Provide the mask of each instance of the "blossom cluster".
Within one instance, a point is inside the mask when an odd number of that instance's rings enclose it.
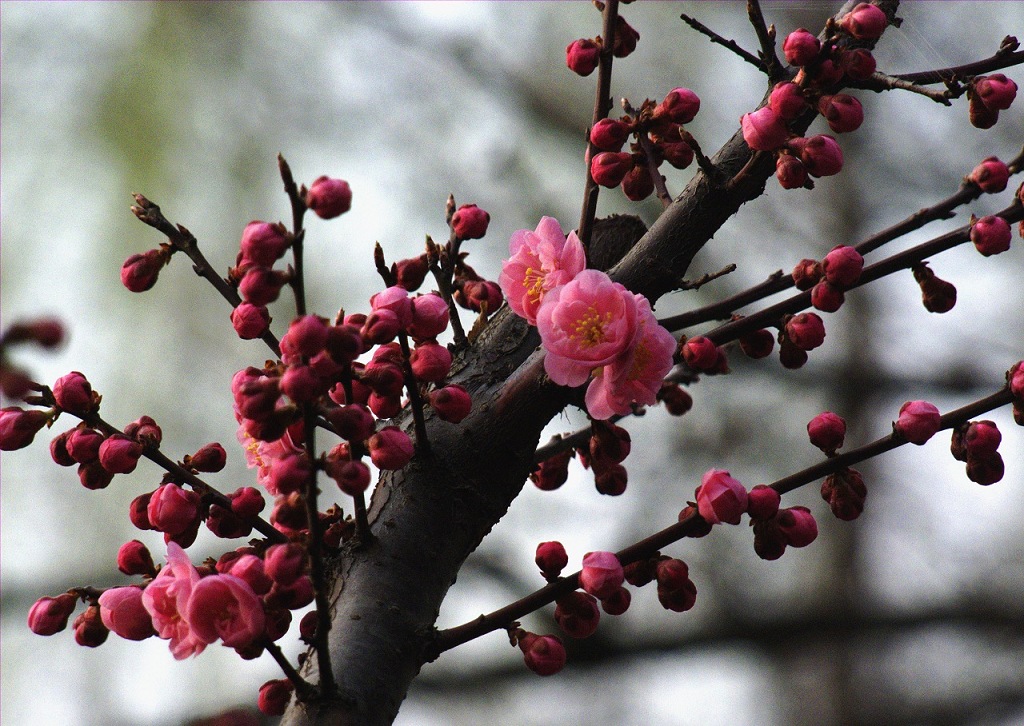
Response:
[[[504,261],[499,281],[511,309],[538,328],[545,351],[545,371],[557,385],[579,386],[591,379],[585,398],[588,413],[597,420],[630,413],[633,404],[655,404],[664,377],[671,368],[676,344],[673,336],[658,323],[646,298],[611,280],[604,272],[585,268],[585,252],[573,231],[566,237],[557,221],[545,216],[534,231],[519,230],[510,241],[510,258]]]

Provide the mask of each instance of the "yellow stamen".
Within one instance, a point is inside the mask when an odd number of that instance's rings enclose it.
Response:
[[[612,314],[608,312],[602,315],[591,305],[586,315],[578,320],[570,338],[578,343],[582,348],[589,348],[605,341],[606,337],[605,327],[612,322]]]

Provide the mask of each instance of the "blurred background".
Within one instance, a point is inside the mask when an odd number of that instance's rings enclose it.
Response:
[[[488,237],[467,245],[475,269],[495,280],[511,234],[548,214],[575,228],[583,183],[582,155],[594,84],[564,68],[565,45],[600,32],[600,16],[589,3],[1,3],[2,323],[53,314],[67,322],[70,340],[54,355],[19,349],[15,359],[44,383],[80,369],[104,396],[104,417],[119,427],[147,413],[164,428],[164,452],[176,459],[213,440],[229,448],[229,467],[210,481],[225,492],[254,482],[236,443],[229,385],[233,372],[268,357],[263,343],[239,341],[230,327],[228,306],[176,256],[150,294],[129,294],[118,281],[121,261],[164,240],[130,214],[131,192],[142,192],[195,234],[209,260],[226,272],[247,221],[289,217],[274,157],[283,152],[300,184],[324,174],[348,179],[354,189],[353,211],[336,221],[308,220],[309,308],[325,315],[363,309],[378,285],[370,252],[378,240],[391,260],[420,253],[425,233],[445,238],[444,199],[476,203],[492,214]],[[497,632],[425,665],[397,720],[406,726],[461,724],[1024,724],[1024,439],[1005,408],[990,415],[1004,433],[1005,479],[986,489],[969,482],[943,436],[860,466],[869,490],[866,512],[854,523],[836,522],[812,484],[784,501],[811,507],[822,530],[815,544],[769,564],[755,558],[748,528],[725,528],[666,550],[688,562],[699,593],[696,608],[682,615],[664,611],[651,588],[636,591],[628,614],[605,620],[594,638],[570,644],[570,665],[555,678],[537,679]],[[532,561],[537,542],[559,538],[575,563],[590,549],[616,550],[673,521],[708,467],[725,468],[750,487],[819,461],[804,426],[818,412],[831,409],[848,420],[847,449],[885,435],[903,400],[928,399],[947,411],[993,391],[1024,350],[1021,240],[1016,232],[1010,253],[987,259],[965,246],[932,260],[934,271],[959,287],[958,306],[943,317],[926,313],[909,271],[850,294],[842,310],[826,319],[828,338],[803,370],[785,372],[774,358],[754,363],[732,356],[733,374],[693,386],[694,410],[679,420],[658,409],[625,424],[633,435],[629,488],[621,498],[602,497],[576,461],[564,488],[547,494],[529,486],[467,564],[440,616],[443,628],[495,609],[543,584]],[[124,585],[114,560],[121,542],[140,538],[162,559],[162,538],[131,528],[127,503],[157,485],[161,473],[147,462],[100,493],[84,490],[73,471],[52,464],[43,434],[31,448],[2,455],[1,719],[7,724],[181,724],[238,705],[252,707],[259,684],[280,674],[270,658],[247,662],[216,645],[194,660],[175,662],[163,641],[128,642],[115,637],[94,651],[76,646],[70,632],[41,639],[24,625],[31,603],[73,585]],[[841,139],[848,165],[811,192],[785,192],[776,183],[725,226],[693,264],[693,277],[736,262],[738,271],[700,290],[661,300],[657,313],[667,315],[719,299],[839,244],[852,244],[949,195],[982,157],[1013,158],[1023,140],[1020,101],[988,132],[969,126],[965,101],[948,110],[914,94],[858,94],[867,112],[862,129]],[[709,154],[727,139],[766,91],[757,71],[685,27],[682,11],[755,51],[742,2],[625,5],[623,14],[642,36],[636,54],[615,64],[613,94],[636,103],[686,85],[704,100],[690,130]],[[881,70],[903,72],[960,64],[992,55],[1005,34],[1024,31],[1024,4],[915,2],[903,6],[904,28],[887,32],[876,55]],[[770,2],[765,13],[783,35],[798,26],[819,30],[833,3]],[[1012,189],[890,246],[899,250],[1005,206]],[[602,191],[598,214],[628,211],[654,221],[657,201],[634,205],[616,190]],[[195,562],[225,550],[207,531],[190,551]],[[523,623],[532,631],[555,632],[550,608]],[[585,419],[571,411],[551,424],[550,433],[576,429]],[[271,308],[279,335],[293,313],[281,301]],[[672,172],[668,189],[677,194],[693,171]]]

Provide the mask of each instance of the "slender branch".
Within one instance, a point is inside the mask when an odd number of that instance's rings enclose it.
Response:
[[[298,316],[306,315],[306,301],[304,283],[304,241],[303,218],[307,208],[304,199],[305,186],[300,190],[296,185],[290,167],[279,152],[278,157],[278,164],[285,191],[289,199],[292,211],[294,240],[292,246],[294,265],[294,273],[290,282],[296,301],[296,312]]]
[[[316,688],[302,677],[289,661],[277,644],[268,640],[263,643],[265,649],[274,659],[282,669],[287,677],[295,686],[296,696],[299,700],[306,701],[316,697],[317,693]]]
[[[429,268],[437,283],[439,292],[448,305],[450,322],[453,332],[453,341],[458,350],[466,346],[467,338],[459,314],[457,305],[454,300],[452,287],[451,272],[445,272],[447,261],[442,262],[440,249],[428,234],[426,241]]]
[[[912,73],[896,74],[898,79],[921,85],[944,83],[952,79],[965,79],[1024,63],[1024,50],[1017,50],[1019,43],[1011,36],[1007,36],[1003,41],[999,50],[989,58],[963,65]],[[871,78],[866,81],[848,83],[852,87],[861,87],[858,83],[871,83]]]
[[[904,90],[924,96],[944,106],[952,106],[951,98],[957,98],[965,92],[966,87],[960,86],[942,91],[933,90],[896,76],[889,75],[876,71],[871,77],[857,84],[858,88],[880,92],[888,90]]]
[[[398,338],[403,355],[403,370],[406,388],[408,392],[414,421],[417,453],[426,456],[431,456],[431,449],[426,427],[424,413],[424,403],[419,391],[418,383],[411,367],[411,354],[408,336],[404,331],[399,331]]]
[[[734,53],[746,62],[754,66],[759,70],[767,74],[767,69],[763,61],[753,54],[739,46],[736,41],[730,39],[726,39],[694,18],[684,13],[679,17],[692,28],[698,32],[708,37],[711,42],[721,45]]]
[[[352,495],[353,502],[356,537],[361,546],[367,546],[373,537],[368,521],[365,497],[363,491]],[[346,396],[346,401],[355,401],[352,382],[351,367],[344,374],[342,381]],[[353,459],[361,458],[366,452],[362,441],[351,441],[350,446]]]
[[[618,15],[618,0],[606,0],[602,13],[602,37],[603,46],[599,58],[598,79],[591,127],[607,116],[613,106],[610,94],[615,28]],[[581,214],[577,235],[585,250],[589,249],[590,239],[598,201],[599,187],[593,179],[590,170],[591,160],[594,154],[595,148],[589,139],[588,131],[584,163],[586,177]]]
[[[176,226],[169,222],[161,212],[159,206],[153,203],[140,193],[132,195],[138,204],[130,209],[137,218],[167,236],[173,249],[184,252],[192,261],[194,272],[208,280],[214,287],[233,307],[237,307],[242,301],[235,288],[217,274],[200,250],[196,239],[189,230],[180,224]],[[279,341],[268,329],[261,337],[276,356],[280,357]]]
[[[769,84],[773,85],[785,75],[782,64],[775,51],[775,30],[774,25],[768,26],[765,21],[758,0],[747,0],[747,7],[748,18],[755,31],[761,47],[760,55],[763,62],[763,69],[769,79]]]
[[[668,191],[666,186],[665,177],[661,174],[657,163],[655,159],[655,150],[653,145],[645,130],[638,135],[639,143],[644,152],[645,162],[648,174],[651,179],[659,199],[662,203],[663,208],[667,208],[672,202],[672,196]]]
[[[691,149],[700,169],[708,176],[712,183],[718,186],[724,186],[728,180],[720,169],[714,165],[708,157],[703,152],[699,144],[690,132],[680,127],[680,137]]]
[[[579,571],[555,581],[527,596],[500,609],[459,626],[438,631],[427,655],[427,660],[433,660],[441,653],[492,631],[506,628],[509,624],[553,602],[560,597],[578,588]],[[829,474],[908,443],[902,436],[892,433],[859,448],[831,458],[777,481],[770,485],[782,494],[817,480]],[[701,520],[695,512],[678,522],[619,551],[616,555],[620,562],[625,565],[652,557],[665,547],[678,541],[694,531]],[[1010,403],[1013,394],[1005,387],[995,393],[941,416],[941,430],[952,429],[982,414]]]

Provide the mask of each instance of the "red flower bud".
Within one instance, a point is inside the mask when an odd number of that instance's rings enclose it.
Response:
[[[824,280],[816,284],[812,290],[811,300],[813,307],[820,311],[830,313],[835,312],[841,307],[845,300],[845,295],[842,289],[833,285],[829,282]]]
[[[981,129],[988,129],[995,125],[998,120],[999,110],[989,108],[980,97],[976,94],[969,93],[969,115],[970,123],[975,127]]]
[[[655,109],[654,118],[665,118],[677,124],[688,124],[694,119],[700,108],[700,99],[692,90],[680,87],[669,92],[663,100]]]
[[[718,357],[718,348],[709,338],[702,336],[696,336],[685,340],[681,347],[681,353],[684,360],[689,367],[695,371],[700,372],[712,369],[716,364]]]
[[[481,238],[486,234],[490,217],[488,213],[474,204],[460,206],[452,217],[451,224],[457,238],[461,240],[477,239]]]
[[[253,487],[243,487],[228,495],[231,502],[231,510],[237,516],[244,519],[252,518],[259,514],[265,507],[265,500],[261,492]]]
[[[90,413],[96,408],[97,403],[94,399],[93,391],[88,381],[82,373],[75,371],[59,378],[54,384],[52,391],[57,404],[62,409],[76,415]]]
[[[558,541],[540,543],[536,550],[535,561],[546,579],[553,580],[557,578],[568,563],[568,557],[564,546]]]
[[[843,156],[839,146],[833,137],[826,135],[819,135],[806,139],[795,139],[790,142],[790,148],[799,153],[801,160],[811,175],[815,177],[830,176],[836,174],[841,170],[843,163]]]
[[[396,284],[409,291],[413,291],[419,288],[422,284],[429,269],[427,254],[424,253],[417,257],[400,260],[395,263],[395,268]]]
[[[866,3],[861,3],[856,6],[840,20],[840,27],[855,38],[859,40],[875,40],[881,36],[889,22],[885,12],[877,6]]]
[[[328,412],[327,417],[337,434],[348,441],[355,442],[362,441],[374,434],[375,421],[371,413],[365,406],[358,404],[350,404],[345,406],[333,409]]]
[[[351,207],[352,193],[350,186],[346,181],[325,176],[319,176],[311,185],[305,195],[306,206],[323,219],[332,219],[348,211]]]
[[[81,483],[86,489],[95,490],[106,488],[112,481],[114,473],[107,470],[103,467],[100,461],[96,460],[88,464],[81,464],[78,469],[78,475]]]
[[[118,570],[127,575],[134,575],[155,576],[156,572],[151,554],[144,544],[137,540],[132,540],[123,544],[119,549],[117,556]]]
[[[626,197],[632,201],[640,201],[649,196],[654,190],[654,184],[649,171],[645,165],[636,165],[626,173],[621,184],[622,190]]]
[[[679,169],[686,169],[692,162],[694,158],[694,153],[689,144],[684,141],[675,142],[661,141],[656,147],[662,154],[665,160],[673,167]]]
[[[566,48],[566,63],[568,68],[579,75],[584,77],[590,75],[598,65],[600,57],[601,48],[595,41],[587,39],[578,39],[569,44]]]
[[[769,98],[769,106],[780,119],[791,120],[797,117],[808,108],[808,103],[801,89],[797,84],[790,82],[780,82],[774,86]]]
[[[150,530],[154,529],[148,518],[148,505],[152,497],[152,493],[146,493],[135,498],[131,503],[129,509],[129,516],[130,520],[135,527],[142,530]]]
[[[383,419],[387,419],[392,418],[398,415],[402,409],[402,404],[399,395],[381,395],[374,392],[370,394],[366,404],[376,417]]]
[[[103,434],[90,428],[80,427],[69,431],[65,444],[68,455],[76,462],[80,464],[91,464],[99,459],[99,449],[105,438]]]
[[[597,470],[595,467],[595,486],[598,492],[604,495],[611,496],[618,496],[624,493],[628,482],[628,477],[626,469],[621,464],[612,464]]]
[[[568,450],[555,455],[544,460],[538,466],[529,476],[534,485],[543,491],[551,491],[557,489],[567,481],[568,475],[568,463],[572,456],[572,451]]]
[[[913,274],[921,289],[924,307],[931,313],[946,313],[955,306],[957,295],[956,288],[950,283],[935,276],[934,272],[929,267],[923,262],[913,267]]]
[[[1006,189],[1009,177],[1009,171],[1007,165],[996,157],[992,156],[983,160],[970,174],[967,179],[975,184],[983,191],[987,193],[997,193]]]
[[[526,666],[532,671],[542,676],[549,676],[559,672],[564,666],[566,662],[566,652],[560,639],[551,635],[540,636],[530,633],[526,633],[518,638],[519,646],[523,653]]]
[[[627,611],[631,602],[631,595],[627,589],[620,587],[607,597],[601,600],[601,607],[607,614],[615,616],[620,615]]]
[[[410,357],[410,365],[414,375],[419,380],[425,382],[438,382],[446,378],[451,369],[452,357],[446,346],[431,342],[425,342],[416,346]]]
[[[137,441],[142,445],[155,448],[159,447],[162,440],[162,432],[160,428],[152,418],[144,415],[137,420],[125,426],[124,431],[125,435]]]
[[[657,400],[663,402],[668,413],[673,416],[682,416],[692,408],[693,402],[692,397],[679,384],[668,382],[663,382],[657,394]]]
[[[105,642],[110,632],[108,628],[103,624],[99,605],[91,605],[73,621],[73,628],[75,632],[75,639],[78,644],[87,647],[97,647]]]
[[[67,592],[56,597],[42,597],[33,604],[28,614],[28,626],[34,634],[46,636],[52,635],[65,629],[70,616],[74,611],[79,599],[74,595]]]
[[[855,284],[859,278],[864,266],[864,261],[862,256],[855,248],[850,246],[841,245],[833,248],[821,262],[822,268],[826,281],[840,288],[847,288]]]
[[[305,452],[293,452],[287,453],[271,462],[268,480],[266,482],[267,490],[272,494],[286,494],[298,491],[306,486],[313,472],[313,466]]]
[[[823,342],[825,337],[825,329],[821,318],[814,313],[803,313],[790,317],[785,324],[786,338],[794,345],[801,350],[808,351],[820,346]]]
[[[10,451],[20,449],[28,446],[33,440],[36,434],[49,420],[48,414],[44,411],[35,409],[25,410],[19,407],[8,407],[0,410],[0,451]]]
[[[459,423],[470,413],[472,405],[471,398],[462,386],[450,385],[431,392],[428,397],[429,403],[440,419],[453,423]]]
[[[99,448],[99,462],[106,471],[113,474],[122,474],[131,473],[136,467],[144,447],[139,443],[123,435],[115,434],[104,440]]]
[[[326,393],[328,382],[319,377],[311,365],[290,365],[280,379],[281,392],[296,403],[308,403]]]
[[[753,112],[745,114],[740,118],[744,140],[752,150],[771,150],[784,146],[789,136],[789,132],[785,125],[784,120],[769,106],[765,106]]]
[[[632,154],[621,152],[603,152],[594,156],[591,161],[590,170],[594,182],[601,186],[611,188],[619,185],[634,165]]]
[[[726,523],[731,524],[738,524],[742,514],[746,511],[748,500],[747,490],[740,482],[730,476],[727,470],[711,469],[703,475],[701,484],[696,490],[696,500],[699,513],[704,520],[712,524]]]
[[[792,273],[795,285],[800,290],[805,291],[811,289],[822,278],[823,272],[819,261],[808,259],[802,259],[795,267]]]
[[[807,425],[807,431],[811,443],[828,455],[834,454],[843,444],[846,431],[846,423],[843,418],[831,412],[824,412],[813,418]]]
[[[146,252],[132,255],[124,262],[120,272],[122,284],[131,292],[142,292],[151,289],[155,284],[162,267],[169,261],[170,255],[161,248],[157,248]]]
[[[1010,247],[1011,239],[1011,232],[1009,224],[1001,216],[989,215],[973,221],[970,232],[970,238],[976,248],[982,255],[987,257],[1007,251]]]
[[[861,81],[868,79],[876,72],[877,63],[871,52],[863,48],[856,48],[849,50],[845,50],[840,54],[839,65],[845,75],[852,80]]]
[[[351,496],[355,496],[364,492],[369,486],[371,479],[370,471],[366,464],[361,461],[345,461],[329,465],[328,473],[335,481],[341,491]]]
[[[468,280],[463,283],[460,288],[456,290],[455,297],[457,303],[463,307],[478,312],[483,311],[485,306],[488,314],[494,313],[502,304],[504,300],[501,289],[497,283],[486,280]]]
[[[786,35],[783,44],[783,51],[787,62],[794,66],[803,66],[812,62],[818,55],[822,47],[816,36],[805,29],[800,28]]]
[[[975,78],[973,84],[973,96],[978,98],[989,110],[997,112],[1008,109],[1015,98],[1017,90],[1017,84],[1002,73],[997,73],[987,76],[980,76]]]
[[[447,328],[450,320],[450,313],[447,303],[439,295],[430,294],[426,295],[420,295],[412,299],[412,321],[407,331],[417,340],[424,340],[433,339]]]
[[[592,595],[578,591],[574,591],[557,599],[554,615],[555,621],[564,632],[574,638],[582,639],[588,637],[594,633],[599,625],[600,613],[596,600]]]
[[[595,147],[603,151],[619,152],[629,135],[631,128],[629,124],[617,119],[604,118],[600,120],[592,128],[589,135],[590,141]]]
[[[244,229],[241,237],[239,265],[245,264],[269,268],[279,259],[283,256],[291,244],[292,240],[283,225],[279,223],[273,224],[261,221],[251,221]]]
[[[307,560],[306,550],[296,543],[276,544],[268,548],[264,557],[264,572],[277,583],[283,586],[289,585],[296,581],[305,571]]]
[[[776,164],[776,176],[781,186],[786,189],[802,188],[806,186],[808,175],[806,168],[800,160],[791,154],[782,153],[778,157]]]
[[[382,429],[368,439],[366,445],[372,461],[379,469],[396,470],[403,468],[411,459],[414,453],[414,448],[412,442],[407,434],[394,426],[389,426]]]
[[[936,406],[926,401],[908,401],[900,408],[898,420],[894,423],[894,430],[908,441],[916,445],[922,445],[930,439],[941,427],[940,414]]]
[[[147,519],[152,528],[172,535],[176,535],[185,532],[197,522],[200,496],[195,491],[187,490],[174,483],[168,483],[160,487],[152,493],[146,509]]]
[[[293,359],[301,357],[312,358],[324,350],[328,340],[329,332],[329,327],[325,319],[315,315],[305,315],[297,318],[290,323],[288,330],[280,341],[280,346],[287,363],[298,362]]]
[[[261,713],[270,716],[280,716],[284,714],[294,689],[292,682],[286,679],[272,680],[265,683],[260,687],[257,705]]]
[[[640,36],[638,32],[620,15],[616,17],[616,24],[614,30],[613,55],[620,58],[626,57],[632,53],[635,49]]]
[[[755,485],[748,493],[747,512],[753,520],[767,520],[775,517],[779,509],[781,498],[778,492],[771,487],[764,485]]]
[[[821,496],[829,505],[835,517],[844,521],[851,521],[857,518],[863,511],[867,493],[862,476],[856,469],[846,468],[825,477],[821,487]]]
[[[215,473],[221,471],[226,464],[226,452],[223,446],[219,443],[213,442],[202,447],[194,454],[190,457],[189,462],[190,466],[199,472],[210,473]]]
[[[78,463],[69,453],[67,447],[67,443],[71,434],[78,429],[73,429],[64,432],[51,440],[50,447],[51,457],[57,465],[67,467]],[[97,446],[97,457],[98,455],[98,444]]]
[[[665,559],[657,563],[656,570],[657,588],[659,602],[667,609],[677,612],[684,612],[692,608],[696,600],[696,588],[688,576],[688,567],[683,561],[676,559]]]
[[[857,99],[849,95],[840,93],[840,94],[822,96],[818,103],[818,111],[825,119],[833,132],[842,133],[854,131],[862,124],[864,118],[862,105]]]
[[[969,457],[967,464],[967,475],[970,480],[984,486],[992,484],[1002,479],[1005,469],[1003,459],[997,451],[992,453]]]
[[[361,335],[367,347],[378,344],[384,344],[393,340],[402,329],[402,325],[398,316],[394,311],[386,309],[372,311],[361,329]]]
[[[778,526],[788,545],[795,547],[803,547],[808,545],[816,539],[818,532],[817,524],[807,507],[795,506],[786,509],[780,510],[777,516]]]
[[[288,280],[287,273],[264,267],[253,266],[246,271],[239,284],[239,293],[245,301],[255,306],[264,306],[278,299],[282,287]]]
[[[232,310],[230,317],[232,325],[239,337],[244,340],[257,339],[267,332],[272,319],[266,305],[256,305],[246,302],[242,302]]]
[[[599,551],[587,553],[584,557],[582,569],[579,578],[579,584],[588,593],[599,599],[609,596],[621,587],[624,577],[622,566],[615,554],[610,552]]]
[[[995,452],[1001,441],[1001,434],[994,422],[987,420],[970,423],[964,435],[964,441],[968,458],[991,454]]]

